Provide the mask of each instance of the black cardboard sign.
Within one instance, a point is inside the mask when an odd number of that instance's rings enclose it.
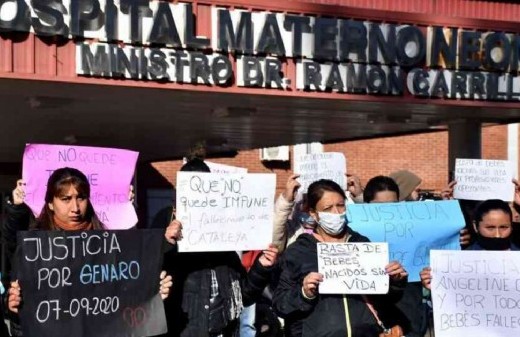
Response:
[[[34,231],[18,233],[17,274],[22,292],[22,305],[20,309],[20,315],[24,336],[33,337],[120,337],[126,336],[139,337],[158,335],[167,331],[163,304],[159,294],[160,269],[162,262],[162,254],[163,230],[146,230],[100,231]]]

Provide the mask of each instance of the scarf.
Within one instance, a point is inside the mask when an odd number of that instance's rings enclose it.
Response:
[[[90,230],[93,228],[92,223],[87,222],[85,221],[78,224],[71,224],[64,222],[60,220],[55,216],[53,216],[53,220],[55,224],[59,229],[67,231],[78,230]]]

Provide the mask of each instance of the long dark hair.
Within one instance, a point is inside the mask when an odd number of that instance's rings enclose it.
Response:
[[[36,220],[34,227],[35,229],[46,230],[55,230],[59,229],[54,222],[54,213],[49,207],[49,203],[51,203],[55,197],[58,197],[72,185],[77,190],[78,194],[84,196],[87,200],[87,208],[85,216],[85,221],[91,223],[93,229],[104,229],[104,225],[98,218],[90,201],[90,185],[86,176],[80,171],[74,168],[64,167],[53,172],[50,176],[47,183],[47,188],[45,196],[45,203],[39,216]]]

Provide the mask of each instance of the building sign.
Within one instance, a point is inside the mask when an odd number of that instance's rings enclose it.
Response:
[[[211,15],[211,36],[198,36],[196,30],[196,20],[191,3],[171,3],[164,1],[126,0],[51,0],[47,1],[11,0],[0,0],[0,31],[31,31],[39,35],[60,35],[72,38],[88,38],[98,42],[77,40],[77,73],[86,76],[119,77],[140,80],[152,80],[228,87],[234,83],[242,87],[274,88],[280,90],[296,89],[300,91],[358,94],[403,95],[406,91],[417,97],[511,101],[520,100],[520,80],[517,76],[520,63],[520,35],[502,32],[482,31],[434,26],[426,27],[404,24],[381,23],[348,19],[239,10],[213,7]],[[289,75],[283,65],[287,62],[296,62],[296,74]]]

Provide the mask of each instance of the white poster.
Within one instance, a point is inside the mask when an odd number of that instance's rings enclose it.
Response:
[[[520,252],[506,251],[453,251],[431,250],[432,279],[431,283],[435,333],[435,337],[495,337],[502,336],[507,337],[520,336]]]
[[[319,271],[324,277],[323,282],[319,286],[319,292],[322,294],[384,294],[388,293],[389,287],[389,278],[384,269],[389,262],[388,243],[372,243],[317,243],[318,259],[318,267]]]
[[[244,174],[248,172],[247,168],[238,167],[219,163],[210,162],[208,161],[203,161],[207,164],[211,171],[211,173],[237,173]]]
[[[178,172],[177,179],[176,217],[183,225],[183,239],[179,241],[179,251],[184,252],[217,251],[237,251],[266,249],[272,241],[272,234],[276,178],[274,174],[224,174],[192,172]]]
[[[336,182],[344,189],[346,189],[346,159],[343,153],[329,152],[324,153],[308,154],[295,158],[294,169],[294,173],[301,175],[298,179],[301,185],[298,193],[306,193],[310,184],[315,181],[322,179],[329,179]]]
[[[500,199],[508,202],[513,200],[514,192],[514,187],[512,180],[514,175],[512,162],[504,160],[490,160],[468,159],[456,159],[455,172],[455,179],[457,182],[454,189],[454,197],[458,199],[477,200]]]

